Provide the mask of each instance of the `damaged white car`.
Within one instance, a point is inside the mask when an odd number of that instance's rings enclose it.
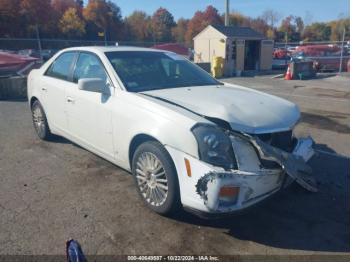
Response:
[[[314,153],[312,138],[297,139],[293,135],[293,129],[301,116],[297,106],[283,99],[243,87],[219,82],[197,66],[174,53],[150,49],[126,47],[82,47],[62,50],[40,68],[31,72],[28,78],[28,96],[35,129],[40,139],[49,139],[52,134],[60,135],[72,141],[123,168],[132,172],[138,192],[148,207],[161,214],[168,214],[182,207],[202,215],[220,215],[243,210],[263,200],[277,192],[292,181],[296,181],[307,190],[317,191],[315,180],[307,163]]]

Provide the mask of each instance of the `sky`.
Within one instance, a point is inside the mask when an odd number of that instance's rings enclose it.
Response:
[[[255,17],[259,16],[265,9],[273,9],[279,12],[282,16],[295,15],[307,19],[306,23],[317,22],[321,21],[322,22],[333,20],[346,16],[350,17],[350,0],[265,0],[230,0],[230,8],[243,14],[248,16]],[[181,17],[187,18],[191,18],[196,10],[204,10],[207,5],[212,5],[218,9],[220,13],[224,13],[225,7],[225,0],[111,0],[121,8],[123,16],[127,16],[135,10],[142,10],[149,14],[151,14],[161,6],[167,8],[174,16],[176,20]]]

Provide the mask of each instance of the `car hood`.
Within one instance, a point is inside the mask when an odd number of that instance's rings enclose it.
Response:
[[[296,105],[283,99],[251,89],[240,86],[226,84],[215,86],[202,86],[178,88],[155,90],[143,92],[145,94],[182,107],[203,116],[220,119],[228,122],[233,130],[239,131],[251,134],[257,134],[277,132],[289,130],[296,124],[300,117],[300,111]]]

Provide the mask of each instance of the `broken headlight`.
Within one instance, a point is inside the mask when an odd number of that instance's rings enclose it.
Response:
[[[208,163],[213,165],[222,167],[226,169],[232,169],[236,167],[236,163],[231,142],[229,136],[225,134],[222,130],[212,125],[200,124],[201,125],[196,125],[191,129],[198,143],[199,152],[199,156],[201,160]]]

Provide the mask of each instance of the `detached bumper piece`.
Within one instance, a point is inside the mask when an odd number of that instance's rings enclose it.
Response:
[[[277,148],[270,145],[264,142],[258,138],[252,138],[250,140],[258,151],[261,158],[268,160],[276,161],[291,178],[304,188],[309,191],[314,192],[318,192],[316,181],[312,174],[312,169],[306,162],[314,155],[314,151],[312,147],[314,143],[311,137],[299,139],[297,144],[293,152],[289,153]]]

